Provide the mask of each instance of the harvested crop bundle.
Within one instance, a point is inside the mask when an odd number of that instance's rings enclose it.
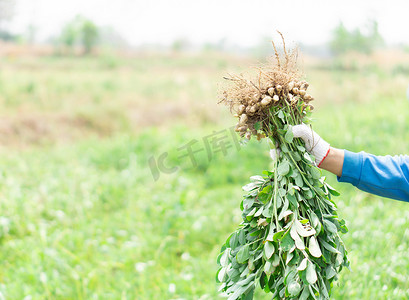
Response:
[[[314,98],[307,93],[308,83],[301,80],[296,68],[296,52],[286,53],[284,41],[284,59],[281,59],[273,43],[275,54],[275,62],[269,66],[258,69],[258,75],[253,81],[240,76],[230,76],[232,86],[225,90],[221,101],[235,111],[238,119],[236,130],[241,136],[250,139],[252,135],[259,139],[266,138],[279,148],[272,171],[263,171],[263,176],[253,176],[250,183],[242,187],[246,192],[240,206],[243,220],[237,230],[230,235],[223,246],[217,260],[220,267],[217,273],[217,279],[221,284],[220,290],[229,296],[228,300],[241,299],[252,299],[255,289],[258,285],[267,293],[273,293],[273,299],[329,299],[333,283],[344,266],[349,268],[349,263],[344,245],[338,233],[347,233],[346,221],[338,219],[335,202],[331,198],[340,194],[327,184],[319,169],[314,165],[315,158],[307,152],[302,140],[294,138],[291,126],[308,122],[310,113],[313,108],[310,102]]]

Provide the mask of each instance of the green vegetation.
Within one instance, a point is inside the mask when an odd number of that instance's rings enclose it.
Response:
[[[69,22],[63,27],[59,37],[58,42],[65,46],[65,50],[73,53],[74,47],[78,45],[82,47],[85,54],[89,54],[96,45],[98,41],[99,31],[97,26],[91,20],[87,19],[82,16],[76,16],[73,20]]]
[[[178,148],[197,138],[196,146],[203,145],[203,138],[217,130],[228,128],[233,120],[226,108],[217,106],[217,85],[226,72],[250,65],[250,60],[219,56],[147,56],[128,58],[85,57],[80,59],[47,57],[35,58],[1,59],[0,84],[1,125],[0,244],[0,292],[7,299],[21,299],[29,295],[36,299],[218,299],[217,284],[214,276],[217,270],[216,258],[221,245],[241,220],[239,206],[243,194],[240,188],[251,175],[261,172],[270,161],[266,145],[253,140],[239,151],[232,147],[226,153],[216,152],[209,163],[205,150],[196,154],[197,167],[193,168],[188,158],[178,158],[181,153]],[[405,93],[409,77],[403,73],[392,74],[380,67],[373,72],[349,72],[312,68],[307,65],[306,71],[312,94],[315,98],[314,129],[332,145],[355,151],[365,150],[379,155],[407,153],[409,148],[408,118],[409,112]],[[368,195],[348,185],[337,183],[333,175],[327,174],[328,182],[342,193],[342,197],[335,198],[340,218],[346,219],[349,233],[342,237],[348,251],[352,272],[345,270],[333,290],[333,299],[407,299],[409,295],[407,250],[409,246],[409,204]],[[176,173],[162,174],[156,182],[153,178],[147,160],[153,155],[156,159],[162,152],[169,152],[165,165],[181,167]],[[258,291],[254,299],[271,299],[268,295]]]
[[[378,27],[378,23],[375,21],[371,21],[368,27],[369,31],[367,34],[361,32],[361,30],[357,28],[353,30],[349,30],[341,23],[337,26],[333,32],[332,39],[329,44],[331,50],[336,54],[340,54],[345,53],[349,51],[354,51],[366,53],[370,53],[379,47],[384,45],[383,39],[379,32]]]

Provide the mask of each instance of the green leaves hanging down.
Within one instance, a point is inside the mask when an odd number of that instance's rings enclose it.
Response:
[[[294,137],[293,133],[291,129],[288,129],[286,133],[284,138],[287,143],[292,143]]]
[[[291,297],[295,297],[300,293],[302,288],[300,284],[298,282],[294,281],[288,284],[288,289],[287,287],[288,292]]]
[[[309,223],[304,223],[303,225],[300,221],[296,220],[295,223],[295,227],[298,234],[303,237],[307,237],[316,234],[316,232],[314,228],[309,225]]]
[[[257,199],[263,203],[264,204],[265,204],[270,200],[272,193],[272,186],[270,185],[266,185],[258,195]]]
[[[290,231],[290,235],[294,241],[295,243],[296,248],[300,249],[298,250],[303,250],[305,249],[305,245],[303,239],[301,239],[297,231],[296,226],[292,226],[291,230]]]
[[[238,263],[240,263],[242,264],[249,259],[249,245],[247,244],[243,246],[242,247],[237,254],[236,258]]]
[[[281,250],[285,252],[289,251],[294,245],[295,243],[293,239],[290,234],[290,230],[288,230],[287,233],[285,233],[281,240],[280,246],[281,244]]]
[[[273,255],[275,251],[275,247],[274,247],[273,243],[272,243],[269,241],[267,241],[264,246],[264,252],[266,259],[270,259],[272,255]]]
[[[322,254],[322,253],[317,240],[315,237],[316,236],[311,236],[309,240],[309,250],[312,256],[316,257],[317,258],[321,256]]]
[[[308,261],[307,257],[306,259],[305,257],[301,262],[297,269],[298,271],[302,271],[306,269]]]
[[[312,285],[316,283],[317,279],[317,274],[315,269],[315,265],[313,263],[309,262],[307,266],[306,273],[306,278],[309,284],[310,283]]]
[[[315,158],[306,152],[305,148],[299,139],[295,139],[287,123],[292,117],[285,107],[273,114],[276,135],[272,145],[277,141],[282,151],[273,169],[263,172],[263,176],[252,176],[249,183],[243,187],[245,194],[240,205],[242,212],[242,222],[235,232],[230,235],[223,246],[217,259],[219,269],[216,275],[216,280],[221,283],[220,290],[227,294],[229,300],[251,300],[257,287],[272,295],[272,299],[328,299],[334,282],[338,277],[339,272],[345,267],[349,268],[349,263],[344,245],[339,235],[348,231],[344,220],[338,218],[335,202],[330,197],[340,194],[326,183],[320,171],[314,164]]]
[[[281,162],[278,167],[277,170],[278,175],[283,176],[287,175],[289,173],[290,169],[290,165],[288,161],[286,160],[285,160]]]
[[[319,169],[315,167],[311,167],[313,168],[310,168],[310,173],[313,179],[320,179],[321,175],[321,173]]]

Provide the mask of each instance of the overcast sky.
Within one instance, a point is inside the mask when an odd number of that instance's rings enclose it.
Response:
[[[391,44],[402,43],[409,44],[409,35],[407,31],[409,27],[409,0],[347,0],[339,1],[317,0],[283,0],[279,1],[269,0],[147,0],[71,0],[67,1],[53,0],[17,0],[16,14],[11,27],[16,32],[23,33],[31,23],[37,28],[37,39],[44,40],[51,36],[57,35],[63,25],[77,14],[81,14],[91,19],[99,25],[108,25],[113,27],[125,37],[129,43],[136,46],[146,43],[154,43],[169,44],[176,39],[185,38],[195,43],[216,42],[224,38],[236,44],[251,46],[259,42],[263,36],[274,37],[275,30],[280,30],[288,40],[312,45],[325,43],[329,38],[332,30],[341,20],[348,29],[359,27],[364,29],[369,20],[378,20],[379,29],[386,42]]]

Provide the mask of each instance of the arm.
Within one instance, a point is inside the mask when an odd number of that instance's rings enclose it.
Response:
[[[362,152],[358,153],[333,148],[309,127],[304,125],[298,125],[293,127],[294,136],[302,138],[305,143],[307,151],[316,156],[316,163],[319,167],[329,171],[337,175],[338,181],[350,183],[362,190],[373,194],[385,197],[409,202],[409,156],[376,156]]]
[[[345,150],[344,157],[343,167],[341,176],[338,176],[338,181],[350,183],[362,190],[380,196],[409,202],[409,156],[377,156],[363,152],[355,153]]]
[[[341,177],[343,168],[344,158],[344,151],[336,148],[330,147],[330,149],[327,156],[322,162],[320,166],[320,168],[324,169],[331,172],[339,177]]]

